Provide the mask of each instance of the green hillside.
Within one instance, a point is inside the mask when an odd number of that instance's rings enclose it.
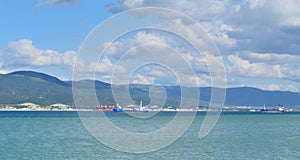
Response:
[[[72,82],[70,81],[62,81],[55,77],[46,74],[29,71],[21,71],[19,72],[15,72],[8,74],[0,74],[0,104],[18,104],[28,102],[34,103],[43,106],[59,103],[69,105],[73,105],[72,83],[82,91],[86,88],[94,84],[99,102],[101,105],[112,105],[116,103],[112,94],[111,85],[103,82],[90,80],[84,80]],[[295,92],[277,91],[266,91],[255,88],[245,87],[239,88],[228,88],[225,101],[225,104],[233,106],[237,105],[258,106],[266,105],[269,106],[274,106],[278,104],[289,106],[300,106],[300,93]],[[129,91],[134,103],[139,104],[141,99],[145,105],[150,104],[149,90],[151,86],[149,85],[131,84]],[[179,106],[181,94],[179,86],[164,86],[167,95],[167,99],[164,107],[171,106],[175,107]],[[200,93],[201,105],[205,105],[205,103],[210,101],[212,87],[199,88]],[[122,91],[125,86],[120,85],[115,87]],[[186,95],[186,99],[193,95]],[[155,93],[157,97],[162,95]]]

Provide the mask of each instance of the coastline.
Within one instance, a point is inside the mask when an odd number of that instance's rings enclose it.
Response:
[[[82,112],[86,111],[91,112],[93,111],[98,112],[113,112],[112,108],[116,106],[108,106],[111,108],[107,110],[107,106],[103,109],[99,108],[100,107],[90,108],[77,108],[73,105],[59,104],[54,104],[47,106],[41,106],[37,104],[26,102],[27,103],[17,104],[0,104],[0,111],[65,111]],[[172,108],[168,107],[169,108],[163,108],[161,107],[153,108],[145,106],[149,112],[220,112],[220,109],[216,108],[196,107]],[[221,112],[235,112],[233,113],[239,112],[260,113],[261,113],[261,107],[257,106],[223,106]],[[284,113],[295,112],[300,112],[300,108],[290,107],[285,107],[284,109]],[[130,112],[131,110],[127,108],[123,111],[127,112],[126,111]]]
[[[0,108],[0,112],[96,112],[115,113],[112,111],[104,111],[93,109],[54,109],[30,109],[26,108],[18,109],[12,109]],[[163,109],[159,110],[149,110],[149,112],[203,112],[201,113],[210,112],[219,112],[216,110],[199,110],[181,109]],[[253,111],[245,110],[236,110],[232,109],[234,110],[223,110],[220,112],[229,113],[263,113],[259,111],[258,110],[254,112]],[[300,113],[300,110],[290,110],[283,112],[283,114],[286,113]],[[123,112],[126,113],[126,112],[127,111]]]

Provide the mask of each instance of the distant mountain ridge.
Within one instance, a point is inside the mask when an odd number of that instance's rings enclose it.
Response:
[[[55,77],[42,73],[31,71],[19,71],[6,74],[0,74],[0,104],[17,104],[29,102],[41,105],[50,105],[55,103],[59,103],[71,105],[73,104],[72,83],[76,84],[77,87],[83,88],[87,86],[91,83],[95,83],[95,85],[97,96],[101,104],[115,104],[114,98],[111,91],[111,85],[105,82],[89,80],[83,80],[71,82],[72,81],[62,81]],[[227,92],[225,102],[226,105],[237,106],[235,105],[244,106],[263,106],[261,105],[273,106],[280,104],[290,106],[300,105],[300,93],[285,91],[269,91],[248,87],[240,87],[236,88],[227,88]],[[132,84],[130,86],[130,92],[133,99],[138,102],[142,99],[145,104],[150,103],[149,91],[150,85]],[[180,86],[165,86],[166,92],[168,96],[166,106],[175,106],[179,104],[180,96]],[[209,103],[212,89],[211,87],[200,87],[200,100]]]
[[[8,75],[18,75],[32,77],[42,79],[46,81],[52,82],[60,85],[68,85],[68,84],[53,76],[47,75],[49,74],[42,73],[31,71],[18,71],[14,72],[8,73]]]

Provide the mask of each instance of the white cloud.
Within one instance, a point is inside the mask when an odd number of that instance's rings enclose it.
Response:
[[[178,73],[176,69],[154,64],[151,64],[147,65],[141,66],[137,68],[132,72],[130,76],[128,72],[125,72],[121,73],[120,70],[113,74],[105,74],[105,76],[102,75],[97,77],[101,79],[99,80],[104,80],[110,82],[112,78],[113,79],[113,83],[116,84],[125,84],[129,83],[142,84],[152,84],[167,85],[171,85],[196,86],[209,86],[210,79],[211,77],[203,75],[195,74],[195,75],[183,73],[182,72]]]
[[[209,86],[208,80],[203,76],[199,75],[182,74],[181,73],[179,77],[174,77],[176,76],[169,72],[161,72],[164,70],[160,70],[156,68],[155,71],[152,67],[152,69],[145,69],[150,71],[149,73],[145,72],[142,72],[146,70],[144,70],[140,71],[132,76],[132,83],[141,84],[150,84],[169,85],[180,85],[192,87],[201,86]]]
[[[261,88],[259,89],[274,91],[287,91],[298,92],[299,90],[298,88],[293,85],[287,84],[260,84],[256,85],[252,85],[252,87]]]
[[[300,37],[294,34],[298,35],[300,31],[299,29],[300,21],[300,1],[296,0],[278,0],[270,1],[264,0],[260,1],[256,1],[248,0],[250,1],[245,1],[240,4],[240,10],[233,12],[230,16],[225,18],[224,21],[238,30],[233,31],[228,33],[229,36],[237,41],[237,46],[234,51],[245,50],[253,52],[266,53],[284,53],[299,54],[299,45]]]
[[[103,73],[113,73],[115,69],[117,73],[126,73],[126,69],[123,67],[119,65],[115,64],[112,63],[111,60],[106,57],[104,57],[98,62],[91,62],[89,63],[87,68],[85,69],[88,69],[84,71],[88,72]]]
[[[134,8],[139,7],[143,4],[143,0],[125,0],[124,3],[125,6],[129,8]]]
[[[247,60],[243,59],[240,57],[236,55],[230,55],[229,57],[228,55],[228,60],[233,64],[228,68],[230,69],[229,73],[235,74],[239,76],[252,77],[280,77],[281,75],[281,70],[280,66],[269,66],[263,63],[251,63]]]
[[[190,82],[187,84],[196,84],[197,80],[202,85],[207,85],[208,83],[202,79],[198,79],[192,75],[191,70],[197,74],[200,73],[205,74],[212,79],[223,82],[227,80],[218,74],[224,73],[224,70],[221,56],[217,54],[217,51],[205,32],[199,31],[199,27],[197,24],[189,23],[185,24],[179,18],[170,23],[160,27],[168,29],[171,28],[170,32],[159,31],[155,30],[138,31],[133,33],[129,36],[123,37],[114,42],[105,42],[101,49],[107,49],[105,54],[109,59],[114,58],[116,62],[123,56],[122,62],[123,61],[130,59],[130,63],[135,64],[134,60],[141,61],[151,61],[166,65],[179,74],[184,74],[191,73],[186,76],[186,81]],[[199,46],[201,50],[199,54],[191,44]],[[227,25],[222,27],[231,30]],[[173,49],[179,53],[173,53]],[[195,32],[201,34],[194,34]],[[142,48],[135,48],[140,47]]]
[[[12,72],[9,70],[4,70],[0,69],[0,74],[6,74]],[[0,66],[0,68],[1,68],[1,67]]]
[[[246,5],[249,5],[250,9],[255,9],[261,7],[265,4],[265,1],[263,0],[246,0],[245,3],[249,3]]]
[[[75,5],[77,3],[78,3],[79,0],[46,0],[46,1],[38,3],[37,5],[39,6],[44,4],[47,5],[51,5],[61,7],[65,7]]]
[[[154,84],[155,78],[153,77],[146,76],[141,74],[137,74],[137,75],[132,77],[132,83],[135,84]]]
[[[142,6],[147,7],[161,7],[173,9],[181,12],[197,20],[204,28],[215,42],[220,51],[229,63],[226,67],[229,75],[233,80],[238,77],[251,78],[264,78],[287,79],[293,81],[300,81],[300,58],[299,54],[300,48],[300,28],[300,0],[276,0],[272,1],[264,0],[253,0],[233,1],[235,0],[213,1],[208,0],[202,1],[190,1],[180,0],[176,1],[168,0],[163,1],[155,0],[144,0],[135,5],[125,4],[125,1],[117,1],[124,5],[119,9],[130,9]],[[206,79],[212,78],[205,72],[206,63],[212,67],[216,66],[215,70],[220,69],[222,64],[222,57],[210,53],[209,50],[202,52],[203,58],[195,56],[195,54],[190,54],[184,48],[176,48],[183,52],[183,56],[198,72],[205,73]],[[191,34],[193,30],[193,26],[189,24],[185,24],[175,17],[171,15],[167,16],[165,15],[160,18],[172,19],[166,29],[170,28],[171,31],[177,31],[185,35],[194,42],[201,46],[205,47],[204,41],[195,34]],[[296,90],[292,86],[282,85],[269,85],[264,88],[283,90],[285,86],[291,90]],[[177,46],[172,43],[166,41],[169,46]],[[220,80],[224,78],[213,75]]]
[[[274,15],[278,16],[277,23],[280,26],[300,26],[300,21],[299,23],[300,17],[300,11],[299,9],[300,5],[300,1],[296,0],[276,0],[275,3],[274,3],[268,2],[267,6],[271,4],[271,6],[275,11]]]
[[[149,74],[154,76],[161,77],[165,76],[167,74],[162,71],[160,70],[155,69],[157,70],[151,69],[150,70]]]
[[[281,64],[289,64],[293,63],[298,64],[296,63],[300,62],[300,56],[298,55],[284,54],[266,53],[261,53],[247,52],[242,53],[244,54],[240,54],[241,57],[248,60],[250,62],[258,63],[259,62],[264,63]]]
[[[31,40],[27,39],[23,39],[18,41],[10,42],[6,48],[1,54],[2,66],[2,68],[10,68],[30,66],[39,67],[47,66],[62,65],[70,66],[73,64],[76,53],[73,51],[67,51],[63,53],[61,53],[57,51],[49,49],[44,50],[36,48]]]
[[[251,62],[248,60],[244,59],[237,55],[229,55],[227,60],[231,63],[228,67],[228,71],[229,73],[237,76],[248,77],[257,77],[272,78],[276,78],[281,79],[281,78],[293,80],[300,80],[300,65],[294,63],[290,63],[285,60],[284,61],[285,56],[283,56],[279,55],[278,57],[275,55],[271,54],[271,56],[270,55],[266,55],[258,58],[259,59],[263,57],[271,57],[273,58],[278,62],[282,61],[284,63],[271,63],[255,62]],[[296,60],[300,58],[296,56]],[[291,55],[292,58],[295,55]],[[283,58],[283,60],[282,59],[278,58]],[[268,59],[265,60],[268,61]]]
[[[101,49],[101,50],[106,49],[105,54],[107,54],[112,57],[116,59],[118,59],[128,51],[133,49],[136,47],[147,44],[155,44],[163,46],[168,46],[168,42],[166,41],[171,41],[166,38],[167,37],[161,36],[157,33],[158,34],[153,33],[149,33],[142,31],[140,31],[136,33],[130,33],[133,34],[132,37],[128,38],[125,40],[120,40],[113,42],[108,42],[104,43]]]
[[[145,0],[143,1],[138,1],[138,5],[129,5],[127,1],[118,1],[121,6],[119,10],[126,9],[130,9],[143,6],[144,7],[160,7],[172,9],[179,11],[195,19],[203,25],[205,29],[209,32],[223,53],[229,54],[231,50],[247,50],[255,52],[275,52],[280,53],[285,52],[298,53],[300,37],[295,37],[295,32],[299,33],[300,31],[298,27],[300,24],[300,0],[276,0],[272,1],[264,0],[245,0],[241,1],[227,0],[218,0],[214,1],[208,0],[200,1],[196,1],[176,0],[178,1],[166,0],[162,1],[156,0]],[[136,0],[131,2],[135,4]],[[296,45],[298,49],[294,49]],[[175,18],[171,16],[168,18]]]
[[[218,0],[210,1],[212,0],[200,1],[196,1],[176,0],[178,1],[166,0],[162,1],[158,0],[125,0],[121,1],[118,1],[123,5],[124,9],[132,9],[138,7],[160,7],[173,9],[178,10],[188,15],[196,18],[205,19],[211,16],[214,16],[225,13],[227,11],[227,7],[230,5],[230,1],[226,0]],[[109,6],[112,7],[116,7],[114,6]]]
[[[65,65],[72,66],[73,66],[73,65],[75,61],[76,56],[76,52],[74,51],[66,51],[62,56],[62,61],[63,61]]]
[[[228,36],[227,32],[233,30],[232,26],[229,25],[224,22],[224,19],[220,18],[225,16],[231,11],[231,7],[237,6],[235,3],[227,0],[217,0],[213,1],[209,0],[201,1],[192,1],[180,0],[176,1],[168,0],[163,1],[151,0],[145,0],[139,3],[138,7],[160,7],[172,9],[179,11],[184,14],[197,20],[205,27],[204,29],[208,31],[212,38],[223,47],[227,47],[227,45],[231,46],[235,45],[235,40]],[[128,5],[126,1],[120,1],[123,6],[120,8],[127,9],[137,8],[137,5]],[[177,16],[175,16],[168,12],[168,15],[161,15],[161,17],[173,19],[180,18]],[[177,24],[173,23],[168,27],[178,27],[177,31],[178,30],[185,31]],[[174,24],[179,26],[173,26]]]
[[[181,77],[186,77],[182,79],[181,78],[181,82],[184,84],[190,84],[191,87],[199,86],[203,87],[204,86],[208,86],[209,82],[208,84],[207,80],[204,79],[199,76],[195,75],[186,75],[182,76],[181,74]]]
[[[288,19],[296,19],[300,18],[300,10],[299,12],[300,1],[296,0],[275,0],[271,1],[267,0],[244,0],[246,1],[241,1],[239,5],[241,8],[232,14],[243,17],[239,17],[241,19],[234,19],[238,17],[232,17],[232,20],[239,20],[239,22],[246,21],[248,21],[248,24],[255,25],[265,24],[268,25],[264,27],[277,26],[275,25],[282,26],[289,26],[290,24],[285,22],[292,22],[291,26],[294,26],[293,22]],[[255,24],[254,20],[259,20]]]

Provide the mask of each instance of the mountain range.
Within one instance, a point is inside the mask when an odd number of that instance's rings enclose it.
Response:
[[[91,80],[67,81],[63,81],[53,76],[32,71],[19,71],[6,74],[0,74],[0,104],[17,104],[29,102],[44,106],[59,103],[71,105],[74,105],[72,90],[72,83],[78,87],[83,89],[93,83],[94,83],[98,99],[102,105],[106,105],[115,104],[114,98],[111,91],[112,85],[104,82]],[[296,106],[300,105],[300,93],[287,91],[269,91],[248,87],[239,87],[237,88],[227,88],[226,90],[225,105],[234,106],[260,106],[264,105],[271,106],[275,106],[279,104],[286,106]],[[130,94],[132,98],[137,104],[142,99],[145,105],[150,102],[149,91],[151,85],[131,84],[129,88]],[[170,106],[176,107],[180,102],[180,86],[164,86],[167,96],[165,107]],[[203,105],[210,101],[212,87],[199,87],[200,95],[199,99]],[[117,87],[125,87],[121,85]]]

